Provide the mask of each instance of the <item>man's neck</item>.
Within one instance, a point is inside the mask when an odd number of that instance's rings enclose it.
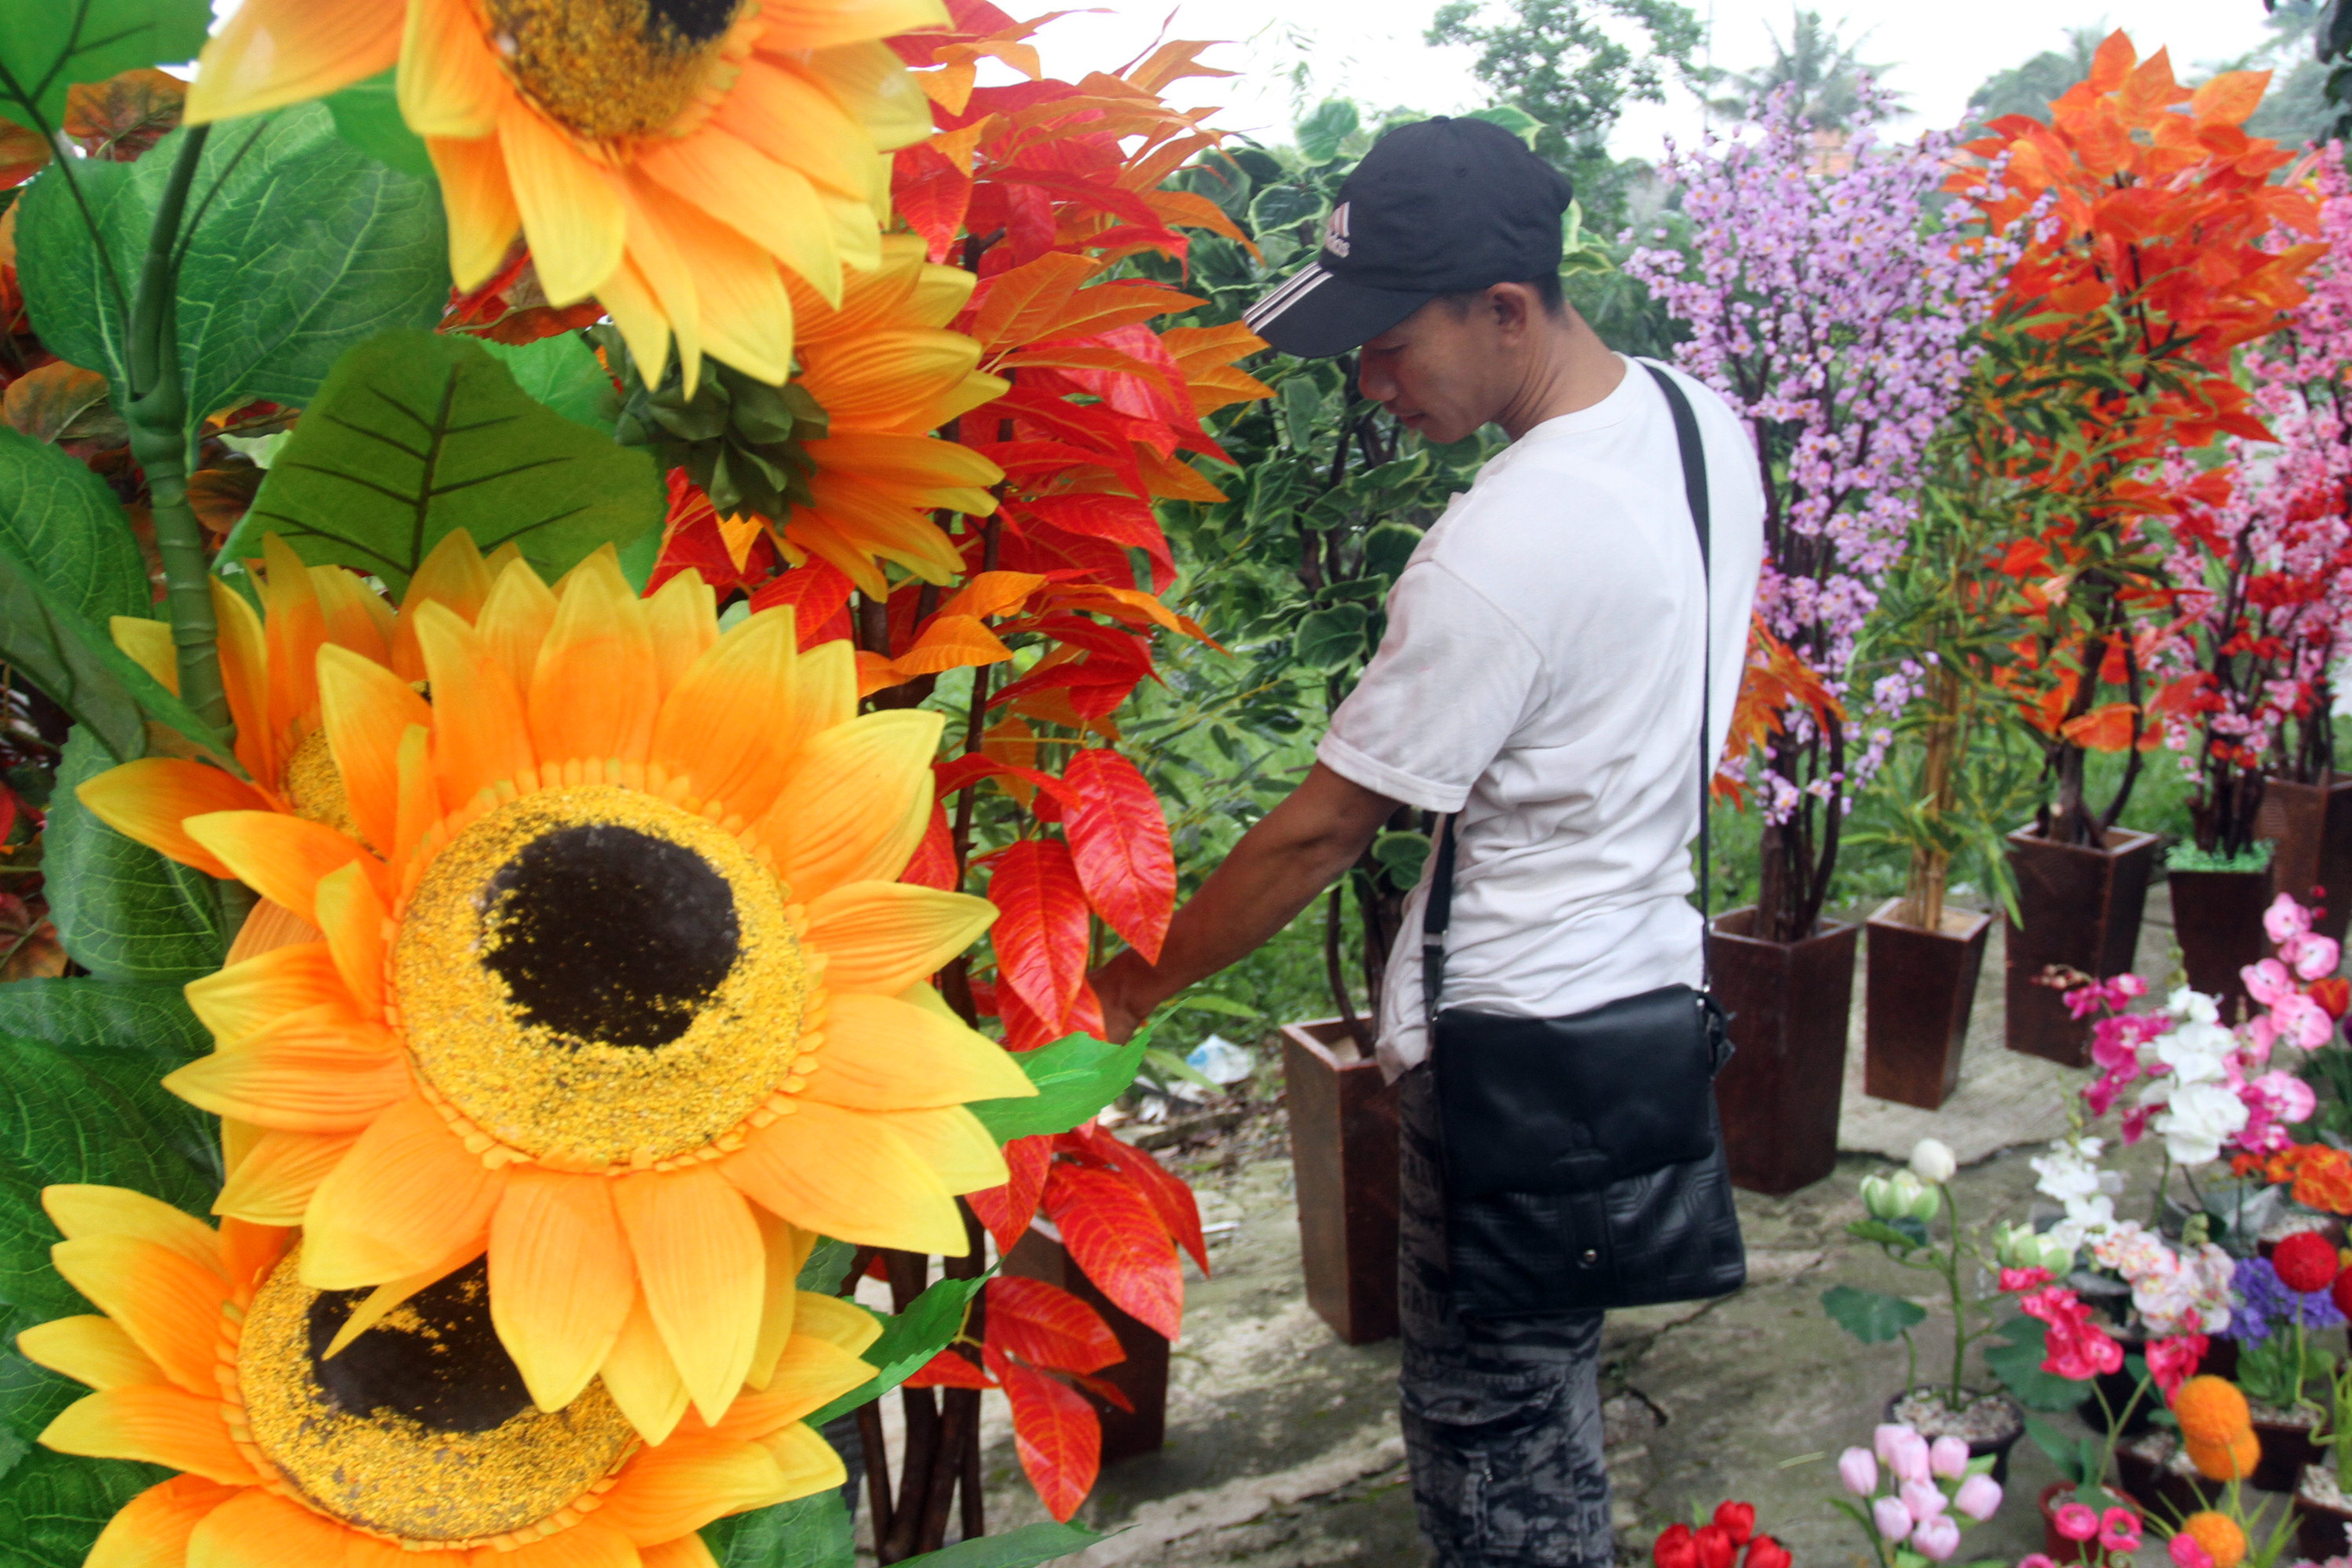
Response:
[[[1544,335],[1519,389],[1496,420],[1513,443],[1539,424],[1593,406],[1610,395],[1621,383],[1626,372],[1625,362],[1599,338],[1585,321],[1572,310]]]

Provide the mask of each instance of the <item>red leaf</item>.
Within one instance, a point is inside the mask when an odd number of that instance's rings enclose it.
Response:
[[[929,826],[899,879],[906,883],[946,890],[956,890],[959,881],[950,831],[943,808],[935,804]]]
[[[1001,1276],[988,1282],[986,1331],[990,1344],[1042,1368],[1091,1373],[1125,1358],[1121,1345],[1099,1314],[1081,1299],[1048,1282],[1023,1277]]]
[[[1065,777],[1079,796],[1079,809],[1066,817],[1066,827],[1079,879],[1096,910],[1150,963],[1157,963],[1173,909],[1177,883],[1172,847],[1163,811],[1149,783],[1129,760],[1107,748],[1080,751],[1067,764]]]
[[[846,574],[826,563],[812,558],[806,564],[783,572],[766,583],[751,597],[751,607],[755,613],[782,604],[794,606],[800,647],[803,652],[818,643],[849,637],[846,602],[854,585]]]
[[[1049,1027],[1064,1028],[1084,983],[1089,946],[1087,907],[1068,846],[1059,840],[1024,839],[1012,844],[992,865],[987,895],[1002,912],[991,932],[1003,978]]]
[[[1172,1341],[1181,1330],[1182,1284],[1174,1245],[1149,1201],[1127,1180],[1112,1173],[1064,1164],[1053,1169],[1045,1193],[1045,1206],[1074,1260],[1106,1297],[1140,1321]]]
[[[935,793],[941,799],[986,777],[1011,777],[1024,781],[1072,809],[1082,804],[1077,791],[1059,778],[1036,769],[1003,763],[975,752],[936,765]]]
[[[951,1387],[982,1389],[997,1386],[987,1375],[982,1367],[952,1348],[945,1348],[905,1380],[905,1385],[914,1387]]]
[[[1009,1252],[1027,1230],[1037,1209],[1051,1163],[1053,1140],[1042,1134],[1013,1139],[1002,1151],[1012,1177],[1008,1184],[967,1194],[967,1201],[996,1241],[1000,1253]]]
[[[1095,494],[1044,498],[1015,502],[1020,512],[1041,519],[1065,531],[1106,541],[1124,548],[1141,548],[1158,564],[1172,563],[1167,539],[1149,504],[1132,497]]]
[[[1126,1394],[1108,1379],[1072,1372],[1069,1375],[1072,1383],[1106,1403],[1126,1413],[1134,1414],[1134,1405]]]
[[[1098,1417],[1084,1397],[1066,1384],[1040,1372],[1014,1363],[992,1349],[988,1353],[989,1365],[1003,1384],[1011,1405],[1018,1458],[1042,1500],[1055,1519],[1066,1522],[1091,1490],[1099,1471],[1101,1430]]]
[[[973,179],[969,167],[961,167],[928,142],[898,150],[895,155],[892,197],[894,208],[926,242],[929,258],[936,263],[945,259],[963,221],[972,192]]]
[[[1205,1239],[1194,1194],[1183,1181],[1162,1167],[1150,1152],[1121,1141],[1094,1121],[1076,1130],[1083,1147],[1129,1177],[1150,1204],[1161,1225],[1192,1255],[1205,1275],[1211,1272],[1205,1254]]]

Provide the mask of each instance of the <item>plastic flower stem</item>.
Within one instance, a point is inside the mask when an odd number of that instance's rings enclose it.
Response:
[[[1940,1269],[1945,1277],[1952,1302],[1955,1338],[1951,1381],[1946,1407],[1956,1414],[1962,1409],[1964,1362],[1971,1339],[1966,1321],[1966,1310],[1959,1276],[1959,1257],[1962,1235],[1956,1194],[1948,1183],[1942,1189],[1948,1226],[1948,1247],[1937,1254]]]
[[[2333,1441],[2336,1471],[2340,1486],[2352,1482],[2352,1357],[2338,1370],[2335,1383]]]
[[[217,628],[212,606],[203,531],[187,497],[189,412],[176,353],[176,291],[182,224],[189,193],[209,137],[209,125],[187,128],[159,201],[131,310],[128,332],[130,385],[126,409],[131,447],[148,481],[155,540],[163,569],[183,700],[205,721],[226,733],[231,721],[217,657]]]
[[[1906,1347],[1907,1370],[1905,1386],[1906,1391],[1916,1388],[1918,1383],[1917,1363],[1918,1359],[1916,1344],[1909,1327],[1900,1330]]]
[[[2163,1206],[2171,1172],[2171,1161],[2168,1146],[2162,1149],[2159,1179],[2153,1191],[2149,1225],[2152,1229],[2161,1229]]]

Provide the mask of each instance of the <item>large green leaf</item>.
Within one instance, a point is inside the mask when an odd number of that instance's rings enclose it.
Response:
[[[61,942],[68,955],[96,977],[111,981],[184,983],[216,970],[225,961],[230,936],[218,889],[204,873],[177,864],[117,832],[89,814],[74,795],[76,786],[110,764],[87,729],[78,725],[68,739],[50,808],[45,851],[46,889]]]
[[[1338,157],[1342,143],[1360,127],[1360,115],[1354,102],[1344,100],[1328,100],[1319,105],[1295,126],[1295,133],[1299,152],[1307,163],[1318,165]]]
[[[621,412],[620,392],[586,342],[576,333],[562,332],[521,345],[511,345],[487,339],[472,339],[503,363],[523,392],[565,416],[610,437]]]
[[[12,1568],[80,1568],[107,1520],[140,1492],[167,1478],[169,1472],[154,1467],[113,1460],[91,1460],[35,1448],[0,1476],[0,1561]]]
[[[346,353],[287,443],[277,454],[255,502],[223,549],[236,558],[258,554],[261,536],[276,531],[310,563],[343,563],[382,576],[397,592],[440,538],[461,528],[486,552],[510,541],[551,581],[604,542],[624,542],[658,526],[667,510],[664,487],[647,454],[625,448],[533,399],[490,353],[466,338],[419,331],[386,332]]]
[[[190,422],[254,399],[309,405],[344,349],[388,329],[428,326],[439,319],[447,296],[446,227],[435,183],[389,167],[339,137],[330,110],[312,102],[214,128],[194,180],[177,297],[176,338]],[[107,373],[120,398],[129,385],[126,317],[70,194],[54,169],[36,178],[19,205],[17,247],[29,310],[45,344],[72,363]],[[77,172],[104,235],[114,275],[128,288],[139,276],[155,209],[186,131],[181,130],[131,165],[81,163]]]
[[[0,425],[0,536],[26,562],[38,563],[45,596],[103,629],[113,616],[149,616],[154,613],[148,574],[127,516],[111,489],[88,467],[58,447]]]
[[[323,99],[338,134],[365,153],[400,172],[430,178],[436,173],[424,140],[408,128],[398,108],[394,69],[388,69]]]
[[[961,1333],[971,1301],[985,1284],[985,1276],[968,1279],[943,1279],[929,1286],[902,1312],[883,1320],[883,1334],[863,1352],[864,1359],[877,1369],[876,1376],[803,1419],[817,1427],[891,1391],[934,1357]]]
[[[192,59],[205,41],[213,11],[209,0],[14,0],[0,7],[0,116],[30,126],[35,110],[53,132],[61,126],[68,90],[73,84],[101,81],[125,70]],[[0,1527],[0,1542],[13,1539]]]
[[[1105,1538],[1102,1534],[1077,1523],[1048,1521],[1030,1524],[1005,1533],[958,1542],[933,1552],[902,1560],[905,1568],[1028,1568],[1074,1554]]]
[[[721,1568],[852,1568],[855,1559],[851,1516],[838,1489],[830,1489],[758,1511],[716,1521],[702,1531],[704,1542]]]
[[[969,1107],[1001,1144],[1018,1137],[1066,1131],[1086,1121],[1134,1083],[1148,1045],[1148,1030],[1122,1047],[1078,1033],[1013,1057],[1039,1091],[1035,1097],[976,1101]]]
[[[187,1005],[182,985],[168,984],[120,983],[91,978],[26,980],[0,985],[0,1034],[39,1040],[68,1051],[103,1051],[133,1046],[180,1064],[212,1048],[210,1034]]]
[[[1823,1308],[1833,1321],[1864,1343],[1888,1342],[1926,1319],[1925,1308],[1900,1297],[1839,1285],[1823,1292],[1821,1299]]]

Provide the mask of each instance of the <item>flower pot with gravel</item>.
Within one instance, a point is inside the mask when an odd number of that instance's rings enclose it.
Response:
[[[2305,1468],[2293,1500],[2298,1515],[2296,1540],[2299,1556],[2317,1563],[2345,1555],[2352,1542],[2352,1494],[2347,1494],[2334,1464],[2315,1464]]]
[[[1970,1458],[1992,1457],[1992,1466],[1987,1473],[1998,1483],[2007,1485],[2010,1454],[2025,1431],[2025,1410],[2008,1395],[1965,1389],[1956,1408],[1951,1402],[1951,1391],[1938,1384],[1914,1388],[1887,1401],[1885,1421],[1910,1425],[1929,1440],[1950,1436],[1966,1441]]]

